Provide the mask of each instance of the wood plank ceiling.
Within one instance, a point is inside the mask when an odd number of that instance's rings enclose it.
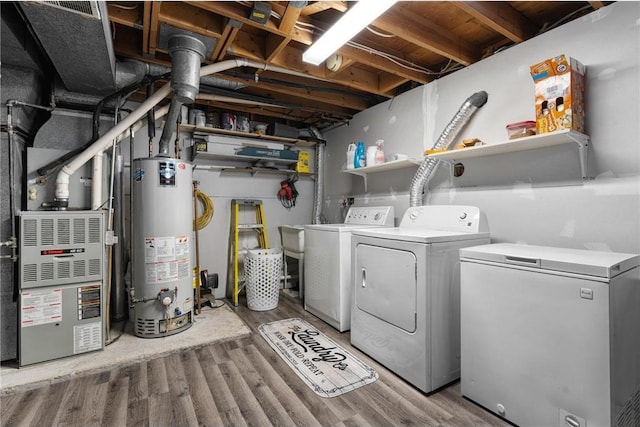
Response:
[[[202,107],[247,114],[254,120],[283,122],[299,127],[315,126],[321,129],[349,120],[356,113],[419,85],[424,84],[595,10],[611,2],[551,1],[485,1],[399,1],[336,53],[342,61],[338,69],[332,72],[323,64],[315,66],[302,62],[302,52],[347,11],[352,2],[340,1],[275,1],[263,2],[241,1],[146,1],[142,2],[115,1],[107,3],[116,53],[119,59],[131,58],[170,66],[166,46],[169,35],[186,32],[202,40],[208,48],[206,64],[239,57],[304,73],[311,78],[297,77],[263,70],[236,68],[215,76],[233,83],[235,89],[202,86],[200,91],[215,95],[212,100],[201,101]],[[249,19],[257,3],[272,10],[265,24]]]

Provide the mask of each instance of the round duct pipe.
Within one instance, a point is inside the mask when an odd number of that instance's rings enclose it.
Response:
[[[204,58],[205,46],[201,41],[193,37],[185,35],[174,35],[169,40],[169,52],[172,58],[171,87],[173,91],[173,96],[161,138],[160,137],[158,156],[163,157],[169,157],[169,143],[175,130],[177,120],[180,115],[182,104],[192,104],[199,92],[200,72],[200,68],[201,62]]]
[[[189,104],[193,103],[199,91],[200,73],[200,65],[204,57],[206,48],[201,41],[193,37],[185,35],[174,35],[169,40],[169,53],[172,59],[172,64],[171,87],[174,93],[174,98],[184,104]]]
[[[145,75],[158,76],[171,72],[173,68],[153,63],[149,63],[134,59],[127,59],[125,60],[116,62],[116,87],[120,89],[138,82],[142,81]],[[231,81],[213,76],[202,76],[200,79],[200,85],[210,86],[212,87],[230,90],[236,90],[246,87],[246,84]]]

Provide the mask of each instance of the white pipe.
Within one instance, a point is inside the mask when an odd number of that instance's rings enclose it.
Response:
[[[98,210],[102,204],[102,199],[103,187],[102,183],[103,161],[103,151],[99,151],[93,158],[92,178],[91,197],[91,210]]]
[[[255,105],[286,109],[291,109],[291,106],[286,106],[257,101],[236,98],[225,96],[214,95],[214,94],[199,93],[196,97],[196,99],[212,101],[233,103],[240,104]]]
[[[144,102],[135,110],[131,112],[128,116],[98,139],[93,144],[63,167],[58,174],[56,180],[55,199],[64,204],[68,203],[69,195],[69,182],[70,176],[89,160],[99,152],[103,151],[113,139],[118,137],[130,127],[143,117],[146,113],[163,99],[171,92],[170,83],[167,83]],[[259,69],[273,71],[307,78],[318,79],[314,76],[299,72],[288,70],[284,68],[265,64],[240,58],[228,60],[201,67],[200,72],[201,77],[220,72],[233,68],[247,66]]]
[[[64,166],[58,174],[56,180],[55,200],[68,201],[69,195],[69,178],[74,173],[91,158],[99,152],[104,150],[113,139],[117,137],[137,121],[160,101],[170,93],[170,84],[168,83],[149,98],[117,125],[113,127],[83,152],[81,153]]]
[[[130,134],[129,129],[134,133],[146,125],[146,115],[134,125],[130,128],[124,131],[119,135],[117,139],[118,143],[126,138],[130,138]],[[164,106],[154,110],[154,121],[156,121],[168,114],[169,109],[170,105],[168,104]]]

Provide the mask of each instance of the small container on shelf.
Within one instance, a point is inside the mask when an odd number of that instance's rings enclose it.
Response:
[[[536,121],[523,121],[521,122],[513,123],[506,125],[507,135],[509,140],[536,135]]]

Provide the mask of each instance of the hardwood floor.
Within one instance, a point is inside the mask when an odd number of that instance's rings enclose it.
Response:
[[[460,396],[459,382],[427,396],[403,381],[349,344],[349,333],[340,333],[303,310],[298,300],[281,295],[278,309],[266,312],[251,311],[242,303],[235,311],[252,329],[252,335],[241,339],[185,351],[144,362],[0,397],[0,419],[2,426],[302,426],[362,427],[367,426],[509,426],[507,423]],[[302,317],[378,371],[380,377],[378,381],[334,398],[322,398],[306,386],[255,330],[262,323],[291,317]]]

